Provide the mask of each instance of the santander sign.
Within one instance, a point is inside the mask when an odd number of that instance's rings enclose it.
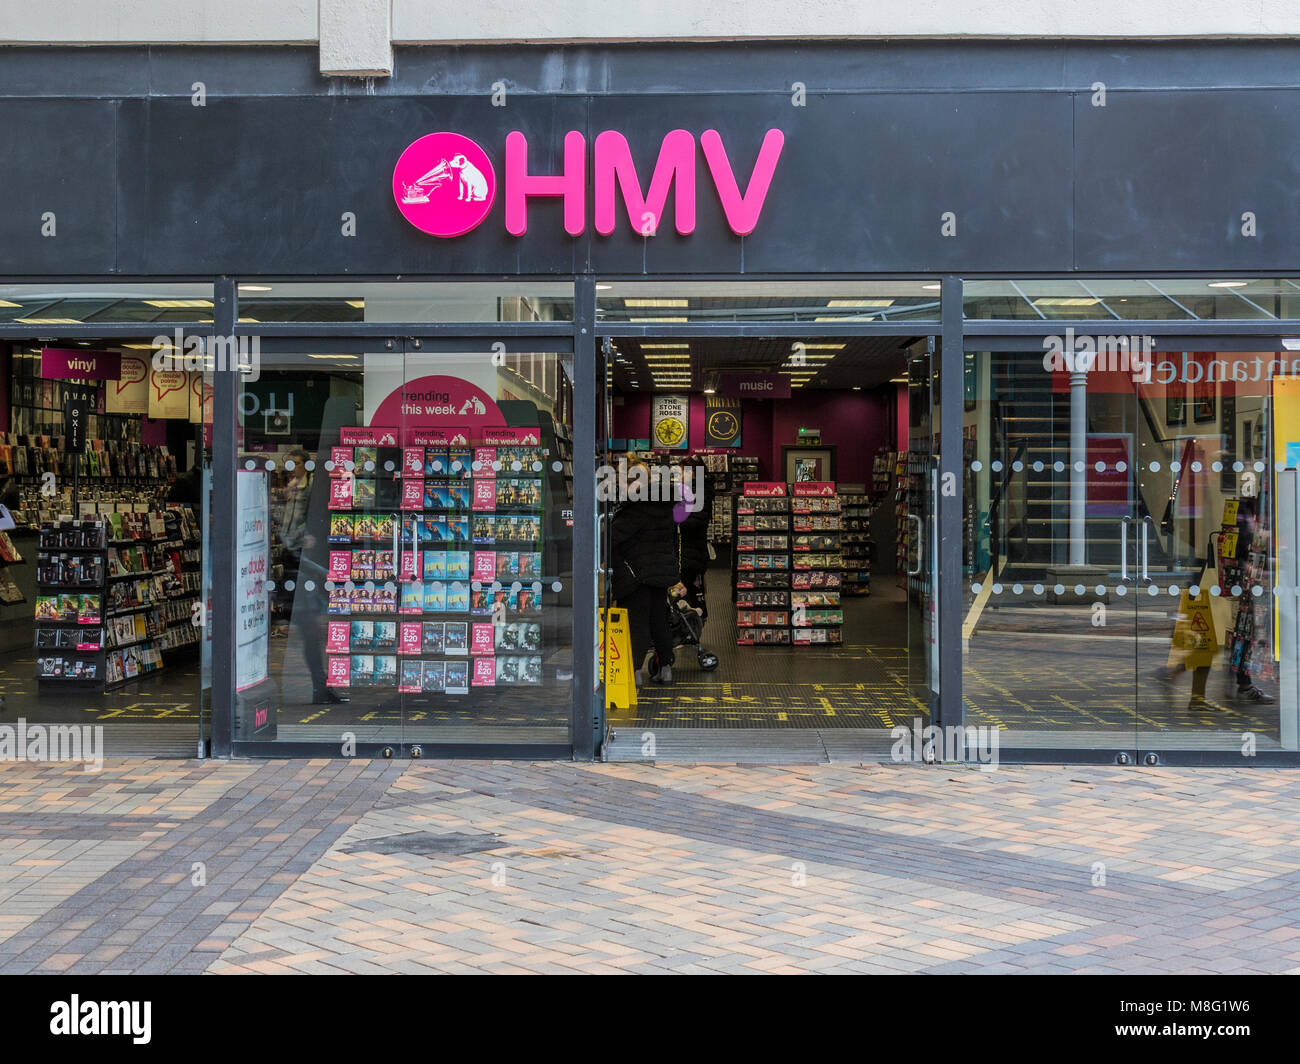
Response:
[[[454,132],[436,132],[417,139],[402,152],[393,171],[393,195],[399,211],[414,227],[437,237],[455,237],[473,230],[488,217],[497,195],[497,174],[486,151],[471,139]],[[654,236],[664,215],[670,191],[674,194],[674,223],[677,234],[690,235],[696,226],[697,144],[694,134],[680,128],[665,135],[646,190],[635,167],[627,139],[621,132],[606,130],[594,139],[590,187],[596,233],[609,236],[617,227],[620,201],[629,226],[643,236]],[[529,171],[529,144],[523,132],[512,131],[505,137],[503,192],[506,231],[515,236],[527,234],[529,202],[542,198],[561,198],[565,232],[576,237],[585,231],[588,213],[588,144],[582,132],[570,131],[564,137],[562,172],[538,175]],[[768,129],[743,189],[718,131],[702,131],[698,143],[727,224],[737,236],[750,235],[758,223],[785,141],[781,129]]]

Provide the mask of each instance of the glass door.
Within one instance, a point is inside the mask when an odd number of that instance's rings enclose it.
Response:
[[[242,441],[238,467],[250,493],[265,485],[269,515],[254,546],[266,557],[266,582],[240,581],[248,596],[263,595],[272,622],[263,669],[241,659],[254,683],[241,693],[235,740],[330,745],[342,755],[427,756],[475,747],[502,753],[568,747],[572,675],[572,391],[570,374],[557,351],[513,352],[486,340],[392,339],[263,342],[259,379],[241,384]]]
[[[1140,376],[1137,388],[1141,457],[1138,483],[1139,579],[1137,709],[1139,755],[1145,760],[1168,750],[1263,750],[1279,748],[1278,675],[1275,631],[1275,461],[1287,461],[1275,448],[1275,401],[1284,418],[1289,411],[1291,362],[1276,353],[1204,350],[1151,353],[1151,372]]]
[[[906,593],[908,689],[914,704],[929,723],[938,695],[938,654],[936,602],[937,525],[935,507],[935,483],[937,475],[934,401],[938,394],[936,370],[939,364],[933,336],[913,346],[908,356],[908,448],[904,457],[904,475],[901,485],[900,536],[902,551],[902,570]]]
[[[1129,369],[1109,356],[1097,357],[1096,337],[1070,337],[1077,346],[1068,352],[1048,344],[1036,351],[1009,350],[967,353],[963,417],[966,486],[963,657],[967,724],[998,726],[1005,748],[1097,749],[1126,762],[1134,757],[1138,613],[1165,602],[1150,591],[1154,543],[1155,503],[1142,494],[1137,472],[1148,436]]]

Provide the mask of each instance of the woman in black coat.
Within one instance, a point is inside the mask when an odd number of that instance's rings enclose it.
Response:
[[[689,605],[700,610],[702,618],[707,618],[707,607],[705,599],[705,574],[710,562],[707,531],[712,515],[713,493],[709,484],[707,470],[702,460],[695,459],[683,465],[687,486],[701,495],[693,510],[688,509],[679,527],[681,580],[686,590],[686,599]]]
[[[641,681],[647,654],[653,647],[658,667],[647,676],[654,683],[671,683],[674,645],[668,611],[668,590],[679,583],[678,539],[672,501],[624,501],[615,512],[610,525],[612,592],[617,603],[628,610],[629,631],[633,661],[638,665],[637,680]]]

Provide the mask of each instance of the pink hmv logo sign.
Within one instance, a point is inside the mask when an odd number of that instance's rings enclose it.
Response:
[[[608,236],[616,230],[620,200],[629,226],[643,236],[656,235],[671,192],[674,197],[674,229],[685,236],[696,229],[697,156],[702,152],[707,172],[730,230],[741,237],[751,234],[758,224],[784,143],[782,130],[768,129],[743,190],[721,136],[715,129],[702,132],[698,142],[692,133],[678,129],[665,135],[646,190],[632,158],[629,143],[622,133],[608,130],[596,135],[592,151],[590,188],[596,232]],[[487,219],[497,194],[497,174],[488,153],[473,140],[454,132],[435,132],[417,139],[403,151],[394,168],[392,187],[397,208],[414,227],[440,238],[466,234]],[[506,231],[517,237],[527,233],[529,202],[538,198],[561,198],[565,232],[572,236],[582,235],[588,222],[588,143],[582,132],[569,131],[564,138],[562,171],[558,174],[536,174],[529,171],[529,144],[523,132],[511,131],[505,138],[503,195]]]

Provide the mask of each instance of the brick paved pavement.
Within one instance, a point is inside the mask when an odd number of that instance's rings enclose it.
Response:
[[[599,765],[463,762],[194,762],[111,759],[97,776],[63,765],[0,765],[0,972],[733,972],[1300,972],[1300,775],[1289,771],[1015,766],[988,773],[954,767]]]

